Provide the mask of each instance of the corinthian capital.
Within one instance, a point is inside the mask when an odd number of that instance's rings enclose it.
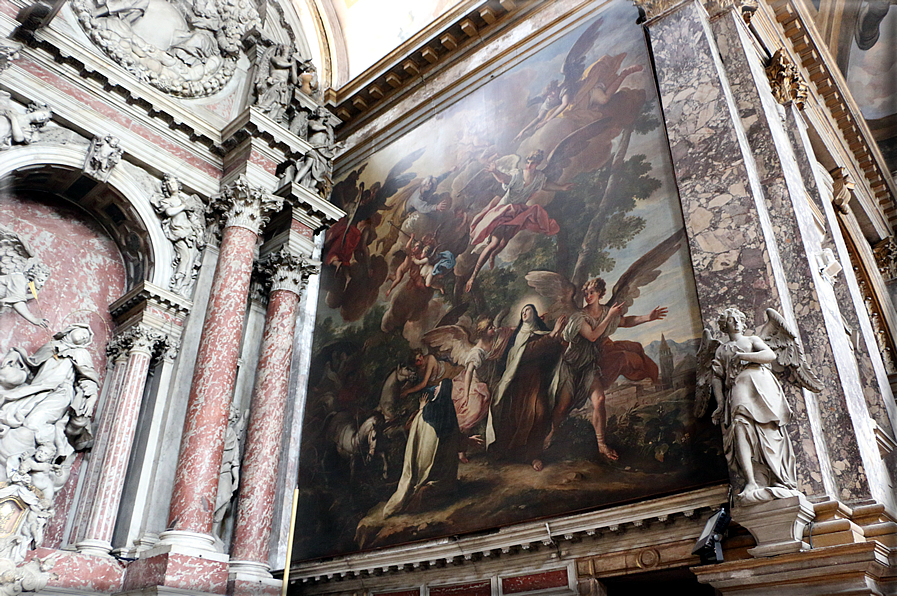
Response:
[[[295,255],[287,250],[281,250],[264,256],[257,264],[258,270],[269,286],[269,291],[286,290],[301,296],[309,276],[318,272],[320,265],[303,257]]]
[[[118,358],[128,354],[142,353],[147,355],[154,356],[161,349],[171,343],[168,335],[156,329],[143,325],[137,325],[128,328],[114,336],[107,345],[106,351],[109,358]]]
[[[214,198],[213,207],[223,215],[224,227],[243,227],[258,235],[267,223],[271,215],[280,210],[283,204],[283,198],[272,194],[263,188],[251,185],[245,175],[240,175],[236,180],[223,188],[221,194]]]
[[[778,103],[786,105],[792,102],[801,110],[809,92],[807,86],[803,81],[797,68],[781,48],[774,53],[765,69],[768,77],[773,95]]]

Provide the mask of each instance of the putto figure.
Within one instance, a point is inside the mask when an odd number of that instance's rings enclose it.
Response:
[[[174,270],[169,287],[171,291],[186,297],[190,297],[199,267],[199,254],[205,245],[204,237],[205,227],[205,206],[197,195],[191,195],[184,192],[178,179],[170,174],[166,174],[163,179],[160,192],[151,197],[151,204],[162,219],[162,227],[166,236],[174,246],[175,254],[172,265]]]
[[[120,162],[123,152],[118,138],[110,135],[106,135],[102,137],[97,136],[93,140],[90,145],[84,167],[84,172],[102,182],[107,181],[114,167]]]
[[[713,423],[722,424],[726,457],[730,468],[738,469],[746,484],[736,498],[744,504],[754,504],[798,495],[794,455],[786,427],[793,414],[779,381],[773,373],[773,366],[789,370],[791,379],[800,386],[817,393],[822,390],[822,383],[810,369],[797,337],[778,312],[772,309],[766,309],[767,322],[758,335],[745,335],[746,315],[736,308],[727,308],[718,319],[719,329],[728,336],[728,341],[721,342],[712,338],[709,330],[705,329],[702,344],[698,354],[698,371],[696,416],[705,415],[711,391],[717,402],[717,407],[712,416]]]

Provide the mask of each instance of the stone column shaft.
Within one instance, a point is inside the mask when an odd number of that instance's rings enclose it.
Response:
[[[114,412],[107,444],[90,514],[85,531],[84,539],[78,543],[79,551],[89,554],[108,554],[112,547],[111,543],[132,445],[151,360],[154,345],[164,337],[161,333],[136,327],[132,332],[133,339]]]
[[[269,215],[282,205],[282,201],[250,185],[242,178],[224,190],[220,198],[228,210],[201,339],[190,393],[169,514],[169,531],[162,535],[163,542],[176,543],[209,551],[214,543],[211,535],[217,490],[230,402],[234,388],[254,251],[259,232]]]
[[[231,571],[268,576],[268,548],[273,519],[274,504],[285,415],[288,396],[289,376],[296,320],[306,265],[302,260],[280,252],[262,263],[262,270],[275,264],[256,379],[251,406],[251,416],[244,449],[241,484],[234,542],[231,559]]]

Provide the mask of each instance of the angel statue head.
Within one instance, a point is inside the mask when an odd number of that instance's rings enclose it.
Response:
[[[730,307],[721,312],[718,318],[718,325],[721,332],[726,333],[730,332],[730,321],[734,321],[735,329],[739,332],[743,331],[746,326],[746,316],[743,312],[736,308]]]
[[[165,196],[168,197],[178,193],[181,187],[179,180],[174,175],[166,173],[163,177],[162,186],[162,191]]]
[[[526,162],[529,163],[540,164],[544,159],[544,151],[540,150],[536,150],[527,155]]]
[[[50,268],[46,265],[40,262],[35,259],[31,259],[32,262],[30,263],[25,272],[26,278],[34,282],[37,288],[41,288],[50,276]]]

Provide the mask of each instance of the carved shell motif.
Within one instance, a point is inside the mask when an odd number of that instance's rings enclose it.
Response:
[[[169,94],[190,98],[209,96],[221,90],[234,74],[241,47],[240,40],[245,32],[259,25],[259,17],[254,0],[182,0],[174,2],[167,0],[73,0],[72,7],[82,26],[95,44],[120,65],[145,82]]]

